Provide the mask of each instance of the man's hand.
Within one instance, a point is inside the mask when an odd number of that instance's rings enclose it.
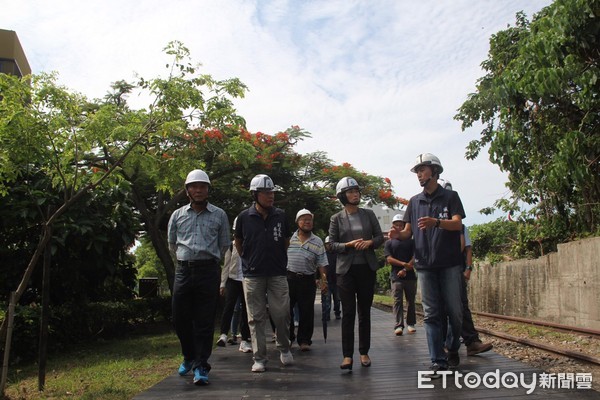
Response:
[[[437,218],[429,217],[422,217],[418,219],[418,228],[422,230],[435,227],[438,219]]]
[[[398,227],[392,226],[389,231],[388,233],[388,237],[391,239],[398,239],[399,237],[400,230]]]
[[[467,281],[471,280],[470,279],[471,271],[470,269],[466,269],[464,272],[464,276]]]

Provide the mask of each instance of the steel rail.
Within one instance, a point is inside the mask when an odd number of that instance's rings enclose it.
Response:
[[[556,347],[533,341],[533,340],[513,336],[502,332],[498,332],[482,328],[477,328],[478,332],[497,337],[507,340],[523,344],[558,354],[577,359],[600,365],[600,358],[596,357],[580,352],[563,349]]]
[[[600,337],[600,331],[592,329],[579,327],[571,326],[555,323],[543,321],[533,320],[520,317],[508,316],[483,312],[479,312],[471,311],[471,313],[479,316],[503,320],[505,320],[523,323],[540,326],[549,327],[566,331],[594,335]]]

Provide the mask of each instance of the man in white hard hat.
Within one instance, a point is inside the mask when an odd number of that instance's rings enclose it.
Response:
[[[391,265],[391,271],[390,275],[392,295],[394,301],[392,313],[394,317],[394,333],[398,336],[402,335],[405,327],[404,320],[403,302],[405,296],[407,304],[406,322],[407,326],[407,332],[411,334],[415,332],[416,316],[415,300],[417,289],[417,277],[414,268],[414,242],[412,238],[405,240],[391,239],[387,241],[384,246],[384,253],[387,263]],[[404,211],[401,211],[393,217],[392,223],[395,228],[402,230],[405,224],[403,220],[404,215]]]
[[[414,235],[415,247],[415,266],[421,291],[424,314],[424,323],[431,362],[432,379],[442,377],[438,372],[457,367],[460,362],[458,351],[460,347],[460,338],[462,326],[462,311],[461,294],[463,257],[461,253],[460,234],[465,213],[457,192],[444,189],[438,183],[439,176],[444,170],[439,158],[429,152],[418,155],[411,172],[415,173],[423,191],[410,199],[404,218],[406,224],[403,230],[392,227],[388,237],[405,240]],[[442,325],[446,323],[442,313],[445,305],[448,317],[449,328],[448,355],[443,348],[444,339]]]
[[[290,350],[289,327],[290,323],[289,290],[286,276],[287,254],[291,233],[284,211],[274,206],[275,187],[271,178],[263,173],[252,178],[249,190],[255,203],[238,215],[234,236],[235,246],[243,261],[243,285],[251,335],[254,363],[250,371],[259,373],[264,372],[268,361],[267,351],[266,327],[270,314],[276,329],[277,347],[280,352],[280,360],[283,365],[293,364],[293,356]]]
[[[461,295],[461,299],[463,307],[463,315],[461,336],[463,340],[463,344],[467,347],[467,355],[471,356],[486,352],[493,348],[492,343],[483,343],[479,336],[479,334],[474,325],[471,312],[469,306],[467,288],[473,268],[473,258],[471,241],[468,230],[463,223],[461,234],[461,249],[464,259],[464,265]],[[450,181],[442,179],[438,179],[438,184],[448,190],[452,190],[452,185]]]
[[[314,304],[316,293],[315,276],[318,272],[322,292],[327,289],[327,278],[326,274],[327,258],[322,240],[312,233],[314,215],[307,209],[302,209],[297,212],[295,221],[298,227],[292,236],[287,252],[288,256],[287,276],[290,298],[290,312],[293,312],[294,306],[298,304],[299,320],[297,337],[294,332],[294,323],[290,324],[290,338],[292,342],[296,339],[301,351],[308,351],[312,342],[312,336],[314,328]]]
[[[220,261],[232,241],[229,236],[229,223],[226,213],[220,208],[208,202],[210,183],[208,175],[199,168],[188,173],[184,186],[190,203],[174,211],[168,223],[168,238],[169,248],[177,262],[172,302],[173,320],[176,332],[180,342],[184,359],[178,371],[181,376],[185,375],[192,370],[194,374],[193,383],[197,385],[207,385],[209,372],[211,367],[208,361],[212,351],[214,327],[219,295],[220,275]]]

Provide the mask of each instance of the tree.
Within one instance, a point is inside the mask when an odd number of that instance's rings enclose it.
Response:
[[[85,195],[54,225],[51,244],[52,266],[50,301],[52,305],[61,305],[65,303],[86,303],[90,301],[101,301],[120,300],[132,297],[135,284],[131,258],[127,253],[140,229],[132,207],[125,181],[108,187],[103,187]],[[30,256],[34,252],[39,238],[42,221],[39,216],[49,207],[58,208],[64,196],[54,190],[49,179],[38,170],[26,175],[21,175],[23,179],[7,187],[7,195],[0,198],[0,290],[0,301],[4,303],[20,281]],[[41,285],[41,270],[36,269],[28,285],[27,298],[22,298],[22,304],[40,303]]]
[[[324,179],[323,168],[331,168],[332,164],[322,152],[303,156],[294,151],[294,145],[311,135],[296,125],[271,135],[260,132],[253,133],[246,130],[244,119],[236,113],[232,99],[244,96],[246,86],[236,79],[218,81],[206,74],[198,75],[198,67],[191,64],[189,50],[179,42],[171,42],[166,49],[174,58],[167,78],[141,79],[136,83],[117,82],[105,101],[125,116],[132,114],[126,99],[127,95],[135,90],[148,91],[156,101],[149,108],[163,115],[165,123],[158,129],[162,135],[141,146],[119,169],[122,178],[130,183],[135,204],[142,220],[144,229],[164,267],[169,287],[173,286],[174,266],[165,238],[166,227],[171,211],[188,201],[183,186],[184,178],[191,169],[200,168],[209,174],[212,185],[210,200],[224,209],[231,219],[252,202],[247,187],[252,177],[259,173],[268,173],[283,190],[277,198],[277,205],[291,210],[307,207],[319,212],[320,226],[327,226],[330,212],[336,205],[330,201],[333,189],[325,186],[331,183],[330,178]],[[391,184],[361,172],[359,179],[365,182],[368,197],[379,199],[383,195],[388,203],[396,202],[391,193]],[[94,165],[101,170],[109,169],[122,150],[117,147],[105,147]],[[99,127],[100,131],[115,130],[124,122],[107,113]],[[350,173],[359,173],[351,168],[345,169]]]
[[[38,168],[50,179],[53,189],[62,195],[62,201],[56,209],[39,210],[41,235],[16,291],[17,302],[25,291],[42,254],[51,239],[51,227],[63,217],[72,206],[104,183],[117,183],[123,175],[113,173],[122,169],[126,160],[142,148],[146,148],[179,126],[170,119],[176,107],[189,105],[189,100],[177,92],[168,92],[171,87],[167,79],[165,88],[153,87],[156,99],[148,111],[131,111],[113,103],[91,103],[83,96],[56,84],[56,74],[42,74],[21,79],[0,73],[0,143],[0,195],[5,195],[10,184],[23,179],[33,167]],[[103,163],[102,155],[110,150],[118,149],[108,163]],[[6,319],[0,328],[0,340],[6,335]],[[95,163],[100,163],[103,168],[99,168]]]
[[[555,248],[556,243],[599,231],[600,199],[600,138],[598,134],[600,121],[600,0],[556,0],[553,4],[540,11],[530,23],[522,13],[517,14],[515,26],[499,32],[491,37],[488,59],[481,64],[487,74],[478,80],[476,93],[470,94],[454,118],[461,121],[463,131],[479,121],[483,126],[480,138],[469,143],[466,154],[468,159],[475,159],[487,145],[490,161],[509,173],[507,187],[512,191],[512,200],[499,199],[494,206],[506,210],[517,210],[520,202],[525,203],[532,219],[538,226],[524,239],[543,242],[546,250]]]

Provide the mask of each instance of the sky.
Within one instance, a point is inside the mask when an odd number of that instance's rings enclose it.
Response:
[[[409,198],[422,190],[415,175],[410,170],[419,154],[429,152],[439,157],[444,168],[443,178],[450,181],[459,193],[467,216],[464,222],[468,226],[490,221],[502,215],[483,216],[478,210],[492,205],[496,199],[509,197],[505,174],[489,161],[485,151],[475,160],[465,159],[466,144],[479,137],[480,128],[474,127],[462,132],[460,122],[452,118],[484,74],[479,65],[487,59],[490,36],[515,24],[515,14],[522,10],[529,18],[552,2],[548,0],[339,0],[326,1],[194,0],[114,0],[92,1],[70,0],[0,0],[0,29],[16,31],[34,74],[57,71],[59,83],[92,99],[103,97],[116,80],[136,81],[136,76],[148,77],[165,76],[168,59],[163,50],[170,41],[179,40],[190,50],[193,61],[202,64],[201,71],[218,79],[238,78],[250,88],[246,97],[235,102],[239,114],[246,118],[248,131],[275,134],[295,124],[311,133],[311,137],[296,146],[299,153],[323,151],[337,164],[348,162],[363,172],[391,179],[396,196]]]

